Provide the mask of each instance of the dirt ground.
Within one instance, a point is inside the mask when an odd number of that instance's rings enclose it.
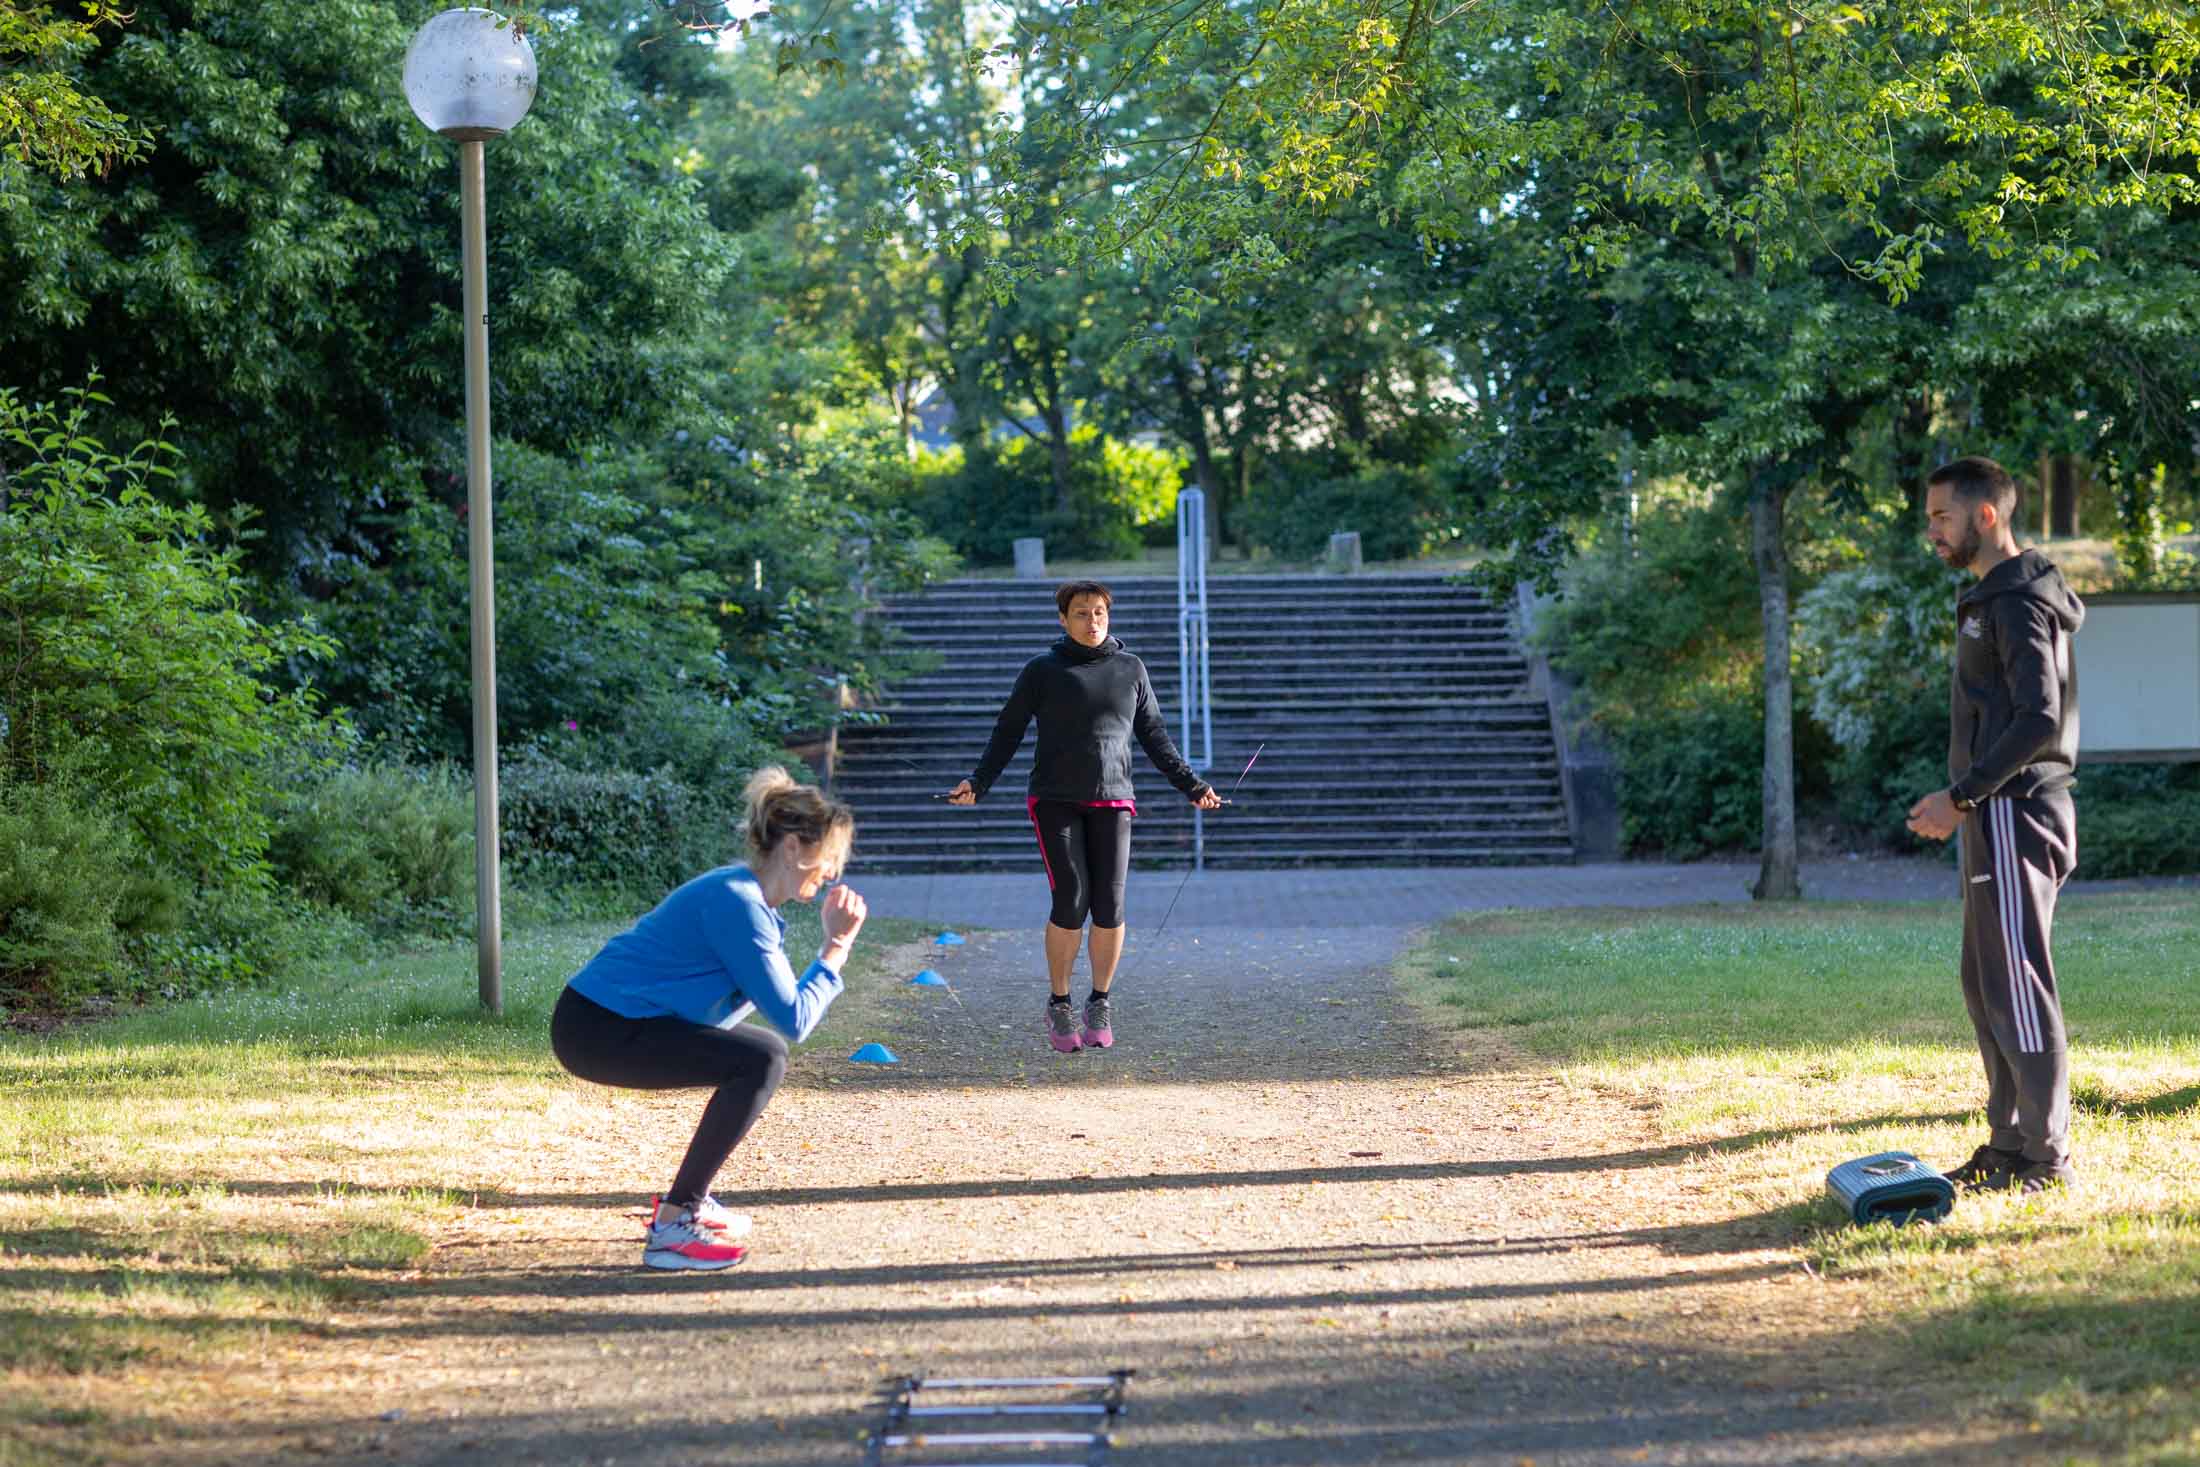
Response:
[[[1114,1051],[1056,1057],[1040,1038],[1035,934],[975,934],[966,947],[896,953],[892,972],[938,967],[955,990],[883,993],[903,1064],[871,1069],[813,1049],[716,1189],[758,1219],[751,1260],[726,1273],[665,1275],[639,1267],[641,1200],[674,1167],[699,1101],[571,1087],[512,1149],[498,1198],[449,1228],[419,1272],[229,1381],[205,1437],[163,1443],[158,1460],[225,1463],[858,1464],[882,1380],[903,1373],[1003,1375],[1138,1371],[1110,1462],[1121,1467],[1218,1467],[1222,1464],[2000,1462],[2040,1459],[2021,1421],[1947,1417],[1931,1384],[1906,1378],[1873,1343],[1865,1289],[1814,1278],[1764,1218],[1733,1216],[1625,1098],[1574,1090],[1487,1040],[1461,1041],[1426,1024],[1393,993],[1386,971],[1404,932],[1208,928],[1134,944],[1119,983]],[[888,1463],[976,1460],[889,1452]]]

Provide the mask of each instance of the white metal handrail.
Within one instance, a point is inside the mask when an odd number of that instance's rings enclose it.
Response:
[[[1208,546],[1204,491],[1191,487],[1180,492],[1177,499],[1179,650],[1182,687],[1181,716],[1183,754],[1194,770],[1204,776],[1213,764],[1212,718],[1207,584]],[[1194,808],[1194,870],[1204,870],[1203,811]]]

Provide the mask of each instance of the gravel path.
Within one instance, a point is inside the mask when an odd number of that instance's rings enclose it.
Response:
[[[696,1102],[572,1087],[512,1150],[503,1200],[452,1227],[421,1274],[290,1350],[269,1411],[217,1440],[177,1444],[177,1459],[230,1462],[855,1465],[881,1380],[906,1371],[987,1375],[1138,1370],[1114,1467],[1220,1467],[1224,1464],[2012,1462],[2034,1452],[2014,1422],[1945,1420],[1928,1387],[1890,1378],[1867,1345],[1861,1290],[1819,1283],[1778,1242],[1774,1224],[1696,1194],[1688,1155],[1653,1143],[1645,1118],[1618,1098],[1575,1090],[1494,1045],[1431,1031],[1390,992],[1386,966],[1408,936],[1402,925],[1226,927],[1192,908],[1156,943],[1133,936],[1117,998],[1118,1047],[1104,1054],[1053,1056],[1039,1038],[1036,932],[974,933],[968,946],[896,953],[895,972],[937,966],[955,990],[885,993],[904,1064],[880,1070],[809,1052],[718,1190],[759,1219],[752,1261],[726,1274],[665,1276],[638,1268],[640,1190],[672,1169]],[[1150,875],[1133,884],[1148,903],[1168,888]]]

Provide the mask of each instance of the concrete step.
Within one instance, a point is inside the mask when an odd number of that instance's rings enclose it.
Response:
[[[1565,818],[1558,787],[1554,780],[1540,787],[1518,790],[1430,791],[1375,784],[1316,801],[1309,791],[1246,786],[1230,797],[1231,803],[1206,817],[1208,825],[1255,828],[1271,820],[1304,821],[1310,830],[1325,821],[1347,822],[1368,819],[1372,811],[1386,820],[1543,824]],[[995,790],[975,807],[955,807],[927,795],[910,797],[842,790],[837,794],[855,809],[861,829],[922,827],[941,836],[960,830],[1012,829],[1028,831],[1025,786]],[[1171,790],[1140,792],[1136,820],[1140,829],[1191,823],[1194,807]]]
[[[1226,597],[1332,596],[1357,599],[1429,593],[1487,599],[1487,591],[1472,582],[1438,574],[1348,577],[1279,574],[1271,576],[1209,575],[1206,584],[1210,600]],[[1018,580],[987,578],[959,578],[935,581],[921,591],[907,594],[912,598],[1014,599],[1031,595],[1051,602],[1060,579]],[[1178,594],[1178,579],[1173,575],[1111,577],[1104,580],[1115,600]]]
[[[1570,865],[1575,857],[1569,844],[1502,846],[1472,843],[1343,846],[1317,849],[1276,847],[1256,855],[1207,850],[1206,865],[1213,869],[1253,869],[1313,866],[1389,867]],[[1035,869],[1036,853],[1030,850],[1021,855],[951,857],[923,854],[851,855],[849,877],[859,882],[863,875],[933,872],[1031,872],[1035,881],[1043,880]],[[1134,854],[1133,867],[1148,870],[1182,870],[1191,863],[1188,849],[1179,852]]]
[[[1485,613],[1432,611],[1401,617],[1363,609],[1329,611],[1314,610],[1275,617],[1231,616],[1210,611],[1208,630],[1210,643],[1270,639],[1281,633],[1303,633],[1329,640],[1348,640],[1354,637],[1423,640],[1468,635],[1503,637],[1511,628],[1505,617]],[[936,637],[975,641],[1031,642],[1034,656],[1061,636],[1059,623],[1052,619],[1024,619],[1015,615],[917,616],[891,611],[880,619],[897,631],[927,640]],[[1111,619],[1110,633],[1137,654],[1165,643],[1173,649],[1178,640],[1178,618],[1173,611],[1167,615],[1127,615]]]
[[[1522,728],[1489,729],[1415,729],[1406,734],[1370,729],[1359,742],[1307,736],[1297,742],[1281,732],[1271,737],[1259,758],[1272,775],[1290,769],[1314,772],[1353,768],[1472,766],[1482,761],[1526,754],[1556,764],[1548,729]],[[862,748],[879,755],[907,760],[921,767],[972,765],[983,754],[985,729],[961,738],[884,737],[885,731],[871,733]],[[1234,770],[1255,754],[1255,743],[1226,744],[1218,737],[1212,763],[1218,770]],[[1007,767],[1012,773],[1030,769],[1029,739]],[[1134,778],[1159,778],[1141,759],[1134,766]]]
[[[1409,779],[1396,772],[1358,772],[1327,777],[1269,771],[1263,761],[1241,789],[1245,800],[1267,803],[1288,802],[1294,807],[1410,799],[1470,803],[1483,800],[1512,804],[1557,797],[1556,767],[1524,771],[1514,778],[1487,773],[1449,779],[1439,776]],[[931,796],[944,793],[967,772],[946,766],[937,778],[884,775],[843,767],[834,784],[834,795],[855,805],[859,813],[888,805],[916,808],[938,804]],[[1013,770],[995,786],[978,808],[1011,801],[1020,809],[1028,783]],[[1154,778],[1140,781],[1141,810],[1151,812],[1179,802],[1178,794]],[[1226,792],[1237,779],[1236,768],[1218,769],[1214,779]]]
[[[1527,660],[1504,644],[1492,642],[1488,648],[1450,648],[1432,653],[1377,643],[1349,656],[1289,657],[1278,660],[1270,652],[1226,657],[1210,652],[1207,665],[1217,685],[1255,682],[1294,686],[1320,686],[1344,682],[1414,681],[1425,682],[1498,674],[1524,676]],[[999,686],[1004,691],[1030,659],[1018,650],[1004,655],[943,657],[935,667],[903,679],[903,686],[951,685],[961,687]],[[1172,652],[1168,659],[1142,658],[1156,685],[1164,687],[1178,681],[1181,662]]]
[[[1305,692],[1267,688],[1215,688],[1210,703],[1213,718],[1235,727],[1252,727],[1252,720],[1291,721],[1303,717],[1311,728],[1343,720],[1394,726],[1404,715],[1429,716],[1438,722],[1484,722],[1530,708],[1548,724],[1548,714],[1527,699],[1522,681],[1494,679],[1484,682],[1464,682],[1443,686],[1372,686],[1364,688],[1331,688]],[[890,690],[885,701],[868,705],[863,711],[880,716],[863,727],[971,725],[990,731],[1006,699],[974,697],[968,690],[938,689]],[[1180,722],[1185,701],[1164,687],[1154,691],[1165,721],[1173,727]]]
[[[1479,641],[1414,642],[1373,636],[1343,649],[1310,648],[1294,638],[1287,647],[1271,636],[1248,642],[1242,650],[1212,638],[1207,659],[1214,671],[1247,670],[1278,676],[1317,677],[1333,672],[1337,666],[1383,668],[1412,672],[1443,668],[1525,664],[1525,659],[1508,638],[1494,635]],[[950,671],[978,674],[997,673],[1010,676],[1045,650],[1023,641],[945,650],[934,640],[923,645],[940,657],[939,666],[929,676]],[[1152,671],[1179,666],[1182,660],[1173,638],[1161,649],[1129,649]]]
[[[1304,828],[1283,820],[1259,827],[1232,827],[1217,817],[1206,821],[1205,842],[1209,850],[1242,850],[1255,853],[1271,849],[1313,850],[1335,845],[1363,848],[1395,841],[1417,845],[1476,844],[1494,848],[1564,844],[1567,838],[1564,826],[1395,824],[1388,817]],[[900,840],[859,825],[855,850],[865,853],[967,855],[982,853],[1028,855],[1036,850],[1036,839],[1028,822],[1015,828]],[[1132,834],[1133,850],[1188,844],[1194,837],[1189,823],[1172,831],[1150,828],[1142,820]]]

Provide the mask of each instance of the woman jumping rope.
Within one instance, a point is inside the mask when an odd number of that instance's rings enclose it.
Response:
[[[1026,800],[1052,891],[1052,907],[1043,942],[1051,989],[1045,1026],[1053,1049],[1065,1053],[1113,1045],[1110,990],[1123,947],[1131,820],[1135,813],[1129,745],[1134,735],[1159,773],[1202,809],[1218,809],[1223,801],[1188,765],[1169,738],[1145,665],[1108,632],[1112,593],[1100,582],[1079,580],[1059,586],[1055,598],[1064,636],[1021,669],[978,767],[950,793],[950,802],[969,806],[986,793],[1013,757],[1034,717],[1038,725],[1035,761]],[[1091,986],[1080,1027],[1070,1001],[1070,976],[1089,915]]]
[[[650,1090],[714,1088],[672,1186],[656,1199],[644,1249],[644,1265],[666,1269],[721,1269],[743,1262],[750,1219],[724,1208],[710,1196],[711,1181],[770,1101],[785,1072],[789,1041],[802,1042],[844,987],[840,973],[867,913],[863,899],[846,886],[834,886],[821,907],[824,947],[798,978],[782,949],[784,922],[776,909],[790,899],[812,900],[822,886],[837,881],[853,839],[853,812],[769,765],[751,778],[744,791],[749,861],[712,870],[681,885],[626,932],[614,938],[572,978],[556,1004],[551,1023],[552,1050],[563,1067],[579,1078],[615,1087]],[[738,1022],[751,1004],[771,1029]]]

